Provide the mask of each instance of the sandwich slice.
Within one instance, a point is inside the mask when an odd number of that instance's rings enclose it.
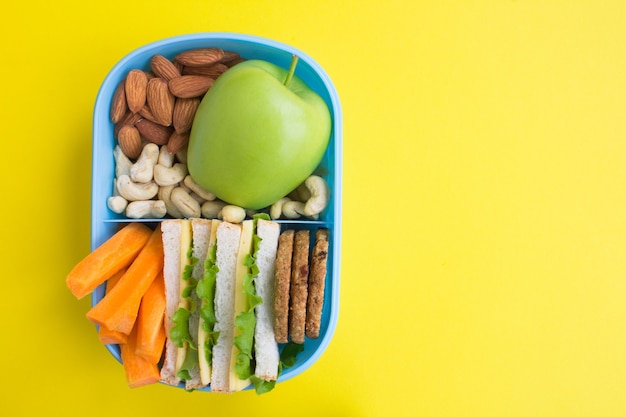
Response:
[[[189,360],[186,364],[188,350],[195,347],[189,331],[189,321],[193,305],[191,299],[192,295],[195,290],[195,283],[192,277],[192,272],[195,262],[192,256],[192,232],[190,220],[166,220],[161,223],[164,252],[164,267],[163,271],[166,296],[165,325],[167,338],[165,348],[164,359],[160,374],[161,381],[170,385],[178,385],[182,379],[190,379],[184,370],[192,366],[189,361],[193,362],[194,355],[189,355]]]
[[[218,269],[216,257],[217,239],[217,230],[220,220],[193,219],[192,226],[194,236],[205,236],[205,239],[200,239],[201,245],[194,245],[194,250],[198,251],[199,261],[194,272],[198,274],[198,282],[196,286],[196,292],[198,299],[198,309],[199,319],[197,324],[198,342],[198,354],[200,386],[206,386],[211,383],[212,360],[213,347],[217,342],[219,333],[215,328],[217,321],[215,310],[215,303],[216,281]]]
[[[237,264],[239,244],[241,236],[241,225],[222,222],[217,226],[216,237],[216,261],[217,269],[214,304],[216,321],[215,330],[219,335],[212,351],[211,389],[215,392],[230,392],[230,360],[233,348],[234,320],[235,273]]]
[[[213,298],[215,283],[214,263],[211,263],[211,251],[215,246],[215,233],[216,225],[212,221],[205,219],[175,219],[162,221],[162,237],[164,244],[164,278],[166,293],[166,305],[165,320],[167,337],[163,365],[161,371],[161,381],[171,385],[177,385],[183,381],[186,389],[190,390],[206,387],[210,382],[210,355],[206,356],[206,346],[213,346],[207,339],[213,340],[215,319],[207,319],[213,309]],[[207,298],[200,298],[198,290],[200,284],[201,295],[209,294]]]
[[[206,357],[206,346],[211,346],[212,334],[214,321],[203,319],[202,312],[206,312],[213,308],[213,296],[215,283],[214,274],[211,269],[206,269],[211,246],[215,247],[215,236],[213,222],[206,219],[195,218],[190,220],[192,232],[191,256],[193,267],[191,274],[194,285],[190,298],[193,305],[190,311],[189,322],[189,331],[195,353],[188,350],[187,354],[196,356],[193,360],[189,357],[187,361],[186,375],[182,375],[185,380],[185,389],[190,390],[201,388],[210,383],[210,378],[206,378],[206,370],[210,365],[210,357]],[[202,301],[199,295],[209,293]],[[215,264],[210,264],[209,268]]]
[[[234,314],[235,319],[229,387],[230,392],[239,391],[253,383],[257,387],[260,381],[275,381],[278,375],[279,363],[279,353],[273,330],[273,286],[274,268],[280,225],[262,218],[242,222],[242,232],[238,252],[235,280]]]
[[[264,381],[274,381],[278,378],[279,352],[274,332],[274,311],[273,307],[277,250],[280,227],[277,223],[259,218],[256,225],[256,235],[259,241],[255,254],[257,274],[254,280],[256,292],[260,299],[259,304],[255,306],[256,320],[257,318],[254,337],[255,359],[255,377]]]

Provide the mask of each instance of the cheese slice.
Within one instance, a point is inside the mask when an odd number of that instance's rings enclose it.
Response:
[[[235,319],[241,312],[249,310],[248,302],[243,291],[243,284],[245,276],[249,272],[249,268],[246,264],[246,257],[251,254],[253,239],[254,225],[252,220],[245,220],[242,224],[242,230],[237,257],[237,263],[235,281],[234,314]],[[243,380],[238,377],[234,369],[238,354],[242,352],[233,344],[231,357],[231,361],[229,383],[229,392],[239,391],[247,387],[251,382],[249,378]],[[241,334],[241,330],[235,325],[233,337],[235,338]]]
[[[180,254],[179,289],[179,302],[178,309],[183,308],[189,310],[190,306],[189,300],[183,296],[185,289],[188,284],[183,277],[186,267],[191,264],[191,260],[189,254],[192,242],[192,233],[191,222],[185,219],[181,220],[180,243]],[[182,367],[185,360],[188,349],[188,342],[184,342],[183,347],[177,349],[176,365],[175,368],[177,374]]]

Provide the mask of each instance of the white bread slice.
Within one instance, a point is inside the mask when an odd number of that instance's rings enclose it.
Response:
[[[193,245],[192,256],[197,260],[192,271],[192,278],[198,281],[203,277],[204,271],[204,263],[206,259],[211,233],[211,221],[207,219],[195,218],[191,220],[191,225],[193,240]],[[189,329],[190,335],[195,345],[198,349],[197,351],[189,350],[187,354],[199,354],[199,334],[200,312],[198,300],[194,290],[193,295],[197,307],[193,310],[189,320]],[[185,381],[185,388],[189,390],[201,388],[207,385],[208,381],[204,383],[201,378],[199,365],[189,370],[191,379]]]
[[[163,271],[165,284],[166,306],[164,321],[167,336],[166,341],[163,365],[160,372],[160,378],[161,382],[171,385],[178,385],[181,379],[176,376],[176,361],[178,350],[174,344],[169,338],[170,331],[173,326],[172,317],[174,313],[178,308],[180,288],[179,276],[181,267],[180,256],[181,220],[164,220],[161,224],[163,246],[164,248],[164,267]]]
[[[257,219],[257,235],[262,239],[255,257],[259,272],[255,280],[256,294],[262,298],[262,303],[255,307],[256,318],[255,337],[255,358],[256,362],[255,377],[268,381],[277,379],[279,360],[279,352],[273,329],[274,315],[273,311],[275,264],[280,228],[278,223],[261,219]]]
[[[215,392],[229,392],[230,362],[233,344],[234,310],[235,274],[237,255],[241,233],[240,225],[223,222],[217,227],[217,243],[216,262],[219,270],[216,280],[215,309],[217,321],[215,330],[220,332],[217,343],[213,349],[213,363],[211,379],[211,390]]]
[[[254,228],[254,224],[252,220],[246,220],[242,222],[242,231],[237,254],[237,262],[235,276],[234,310],[233,319],[234,326],[233,333],[233,338],[238,337],[242,332],[240,328],[235,325],[235,320],[241,312],[249,311],[250,307],[246,296],[244,293],[244,279],[249,272],[250,268],[245,263],[247,257],[251,254],[253,241]],[[234,392],[239,391],[251,384],[250,378],[240,379],[235,372],[235,366],[237,359],[237,355],[241,353],[237,346],[233,343],[230,364],[230,370],[229,391]]]

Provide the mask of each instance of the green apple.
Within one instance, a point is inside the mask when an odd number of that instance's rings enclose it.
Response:
[[[293,73],[298,60],[295,56],[289,70],[261,60],[248,60],[234,66],[220,76],[205,95],[196,113],[189,139],[187,163],[189,172],[194,181],[226,202],[250,209],[258,209],[266,207],[288,194],[306,179],[319,164],[328,145],[331,129],[331,117],[328,107],[322,98]]]

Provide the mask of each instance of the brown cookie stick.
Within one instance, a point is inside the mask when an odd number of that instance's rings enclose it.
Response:
[[[274,297],[274,327],[275,339],[277,343],[287,343],[288,339],[289,298],[291,274],[292,257],[294,240],[294,230],[286,230],[279,236],[276,260]]]
[[[316,231],[314,244],[311,259],[311,265],[308,286],[308,294],[306,318],[306,336],[310,338],[317,338],[319,335],[321,318],[324,299],[325,284],[325,280],[327,272],[328,242],[329,230],[325,228],[321,228]]]
[[[289,334],[292,342],[301,344],[304,343],[306,315],[306,309],[308,289],[309,261],[310,231],[306,230],[298,230],[295,235],[290,288],[290,305]]]

